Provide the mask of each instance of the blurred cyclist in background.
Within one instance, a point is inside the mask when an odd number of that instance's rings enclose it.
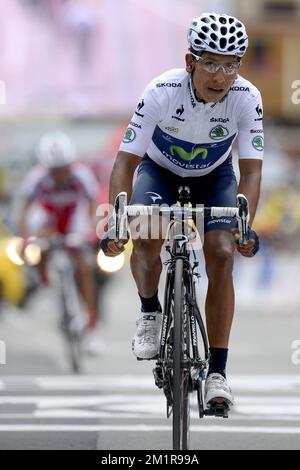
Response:
[[[31,170],[22,184],[21,193],[22,204],[18,224],[19,233],[25,240],[30,236],[44,237],[48,238],[55,234],[67,235],[72,234],[77,235],[83,246],[87,244],[92,229],[95,224],[94,220],[95,208],[95,197],[98,190],[98,184],[89,168],[80,162],[75,162],[75,148],[69,137],[62,132],[46,133],[40,140],[37,153],[39,164]],[[95,333],[97,317],[97,304],[96,285],[92,270],[83,251],[79,248],[74,251],[74,260],[80,289],[88,314],[88,330],[85,345],[86,352],[98,354],[101,348]],[[47,257],[43,255],[39,268],[43,285],[48,285],[47,262]]]

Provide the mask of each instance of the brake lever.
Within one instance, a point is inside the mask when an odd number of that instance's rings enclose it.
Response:
[[[240,236],[238,241],[239,245],[246,246],[248,242],[249,238],[248,237],[248,223],[250,218],[248,201],[246,197],[242,194],[238,194],[237,197],[237,206],[239,210],[237,218],[238,222],[238,225]]]
[[[115,241],[117,244],[121,240],[127,238],[127,219],[125,211],[125,207],[127,206],[127,192],[121,192],[116,196],[114,210],[115,232]]]

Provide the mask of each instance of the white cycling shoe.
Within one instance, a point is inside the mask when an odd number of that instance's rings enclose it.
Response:
[[[162,313],[157,311],[155,312],[141,312],[139,317],[136,322],[137,330],[133,338],[132,343],[132,348],[133,352],[137,358],[142,359],[152,359],[158,354],[159,348],[161,331],[162,319]]]
[[[205,403],[207,408],[211,408],[214,404],[221,405],[224,403],[229,407],[234,405],[234,398],[231,389],[228,385],[227,381],[221,374],[217,373],[212,373],[206,378],[205,389]]]

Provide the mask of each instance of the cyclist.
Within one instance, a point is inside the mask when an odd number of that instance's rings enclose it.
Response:
[[[206,219],[204,229],[205,234],[203,247],[209,284],[206,300],[206,318],[210,349],[209,369],[205,389],[205,400],[208,407],[215,400],[233,403],[233,397],[226,378],[226,367],[230,332],[234,313],[234,289],[232,275],[235,248],[244,256],[251,257],[259,250],[259,238],[251,228],[259,199],[263,150],[262,103],[260,93],[254,85],[238,74],[241,62],[248,45],[247,33],[244,24],[236,18],[225,14],[203,13],[200,17],[194,18],[188,31],[189,50],[185,57],[187,68],[170,70],[151,81],[142,96],[126,132],[113,168],[110,184],[110,204],[120,191],[127,191],[131,198],[131,204],[174,204],[177,199],[177,189],[181,184],[190,186],[192,203],[208,206],[235,206],[237,191],[246,195],[250,205],[249,241],[246,247],[239,247],[236,242],[240,235],[231,218]],[[141,310],[137,319],[137,330],[133,340],[133,353],[140,358],[152,358],[158,351],[162,319],[161,306],[158,297],[158,284],[162,267],[160,256],[162,240],[140,239],[133,240],[131,267],[141,301]],[[107,255],[114,256],[121,252],[125,241],[117,245],[108,232],[101,245]],[[238,185],[232,166],[232,146],[236,137],[238,144],[240,179]],[[132,190],[132,177],[138,166],[137,178]]]
[[[75,148],[69,137],[62,132],[46,133],[39,142],[38,151],[39,164],[31,170],[22,184],[21,193],[22,205],[18,223],[20,235],[25,239],[30,235],[35,235],[39,237],[49,237],[56,233],[66,235],[71,233],[77,235],[84,245],[88,241],[89,235],[88,231],[91,226],[95,212],[95,198],[98,186],[93,174],[84,164],[75,161]],[[94,353],[100,352],[95,332],[97,316],[96,287],[92,270],[83,251],[76,248],[74,252],[74,257],[80,290],[86,305],[88,316],[88,332],[86,337],[85,346],[87,352]],[[46,268],[47,257],[43,256],[40,265],[41,280],[45,284],[49,283]]]

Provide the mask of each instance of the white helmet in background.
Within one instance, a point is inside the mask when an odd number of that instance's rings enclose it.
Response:
[[[65,133],[61,132],[54,132],[52,133],[48,133],[42,136],[39,143],[37,152],[38,154],[38,159],[45,167],[50,169],[63,167],[68,165],[75,160],[75,148],[72,142],[69,137]]]
[[[203,13],[201,16],[193,19],[188,32],[188,41],[190,49],[196,52],[202,52],[206,51],[226,55],[235,55],[241,58],[246,52],[248,45],[248,37],[244,24],[236,18],[225,14],[209,13]]]

